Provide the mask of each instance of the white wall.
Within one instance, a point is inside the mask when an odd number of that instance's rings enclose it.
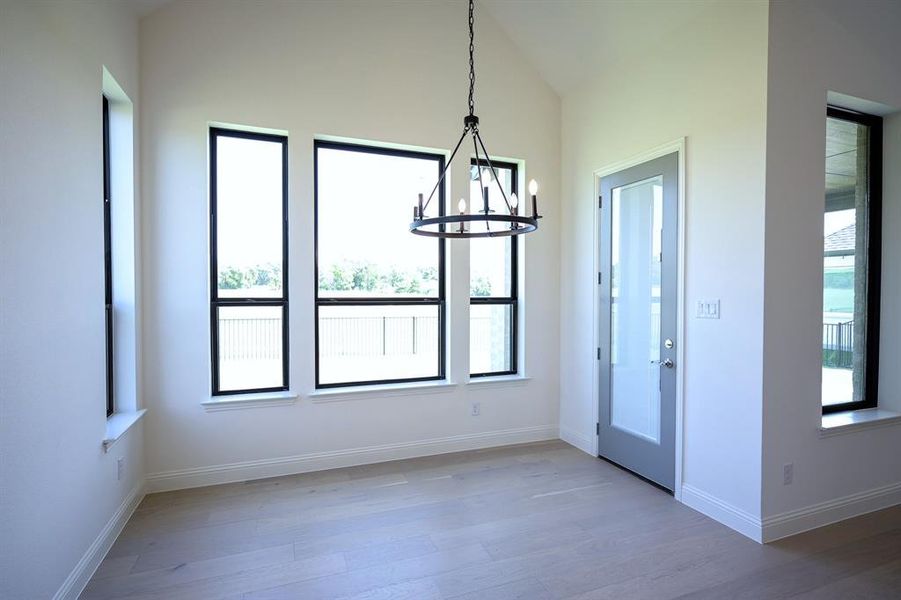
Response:
[[[525,243],[526,374],[533,379],[520,385],[458,386],[435,393],[398,396],[376,393],[320,404],[306,396],[313,388],[313,223],[312,148],[314,135],[341,136],[450,150],[460,133],[466,108],[467,62],[466,4],[459,2],[302,2],[269,4],[218,2],[174,2],[144,19],[141,26],[141,71],[144,195],[145,390],[149,406],[147,444],[149,485],[160,488],[312,468],[306,459],[324,452],[337,459],[329,465],[460,447],[556,436],[558,417],[558,316],[560,102],[484,12],[477,8],[477,112],[482,120],[482,134],[492,154],[526,160],[525,176],[542,182],[541,206],[547,217]],[[293,405],[206,413],[200,402],[210,399],[207,153],[207,128],[210,121],[287,130],[289,138],[290,210],[290,381],[301,400]],[[451,244],[451,377],[464,384],[467,372],[468,248],[465,242]],[[454,171],[450,199],[468,186],[465,166]],[[354,448],[392,446],[380,454],[354,453]],[[469,417],[469,401],[481,400],[481,417]],[[425,446],[414,443],[452,437],[451,442]],[[211,474],[210,467],[232,465]]]
[[[833,503],[894,486],[894,501],[901,501],[901,425],[825,438],[819,437],[820,413],[822,270],[824,151],[824,112],[828,90],[901,109],[901,5],[891,1],[874,1],[861,4],[829,0],[772,3],[770,21],[767,126],[766,255],[765,310],[763,513],[765,520],[778,521],[822,503]],[[901,408],[897,375],[899,371],[898,324],[899,192],[901,130],[896,119],[884,129],[887,143],[895,148],[884,155],[886,172],[883,312],[880,405]],[[782,464],[794,462],[794,484],[782,485]]]
[[[133,428],[106,454],[100,446],[105,434],[105,397],[101,119],[102,66],[106,65],[132,99],[138,98],[137,22],[127,9],[104,2],[4,2],[0,3],[0,200],[3,209],[0,221],[2,317],[0,323],[0,493],[0,597],[14,599],[46,599],[55,595],[119,507],[140,485],[143,475],[143,444],[140,426]],[[124,477],[117,481],[117,458],[125,459]]]
[[[643,48],[635,60],[610,64],[599,73],[586,74],[583,87],[563,97],[563,216],[561,305],[561,432],[563,437],[592,452],[596,447],[597,408],[593,396],[595,361],[592,297],[596,279],[593,262],[594,171],[685,136],[687,147],[686,160],[685,287],[687,312],[684,345],[684,460],[684,499],[737,527],[748,527],[760,513],[763,247],[767,5],[761,2],[712,3],[687,25]],[[697,299],[721,299],[721,320],[695,320],[691,309]],[[643,19],[655,19],[655,4],[648,3],[643,17],[618,24],[641,32]]]

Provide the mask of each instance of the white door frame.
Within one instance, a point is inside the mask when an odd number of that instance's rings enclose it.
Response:
[[[624,160],[607,165],[594,171],[594,198],[598,198],[600,191],[600,181],[602,177],[621,171],[674,152],[678,153],[677,270],[677,280],[676,364],[675,473],[673,494],[676,500],[681,501],[682,495],[683,451],[684,357],[685,337],[684,333],[685,305],[684,283],[685,279],[685,223],[686,205],[685,156],[686,138],[682,137]],[[594,273],[600,272],[600,208],[595,204],[593,223],[593,251]],[[599,314],[601,303],[600,285],[595,285],[593,296],[593,338],[595,347],[600,347],[600,329]],[[595,418],[599,413],[600,361],[594,361],[592,396]],[[598,437],[594,436],[594,456],[598,455]]]

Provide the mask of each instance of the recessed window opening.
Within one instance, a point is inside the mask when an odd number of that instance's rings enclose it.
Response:
[[[881,206],[882,118],[829,106],[827,111],[826,130],[824,239],[823,266],[822,402],[824,413],[875,407],[877,402],[881,252]]]
[[[103,198],[103,228],[104,274],[105,337],[106,410],[106,417],[111,416],[115,411],[114,371],[114,316],[113,293],[112,246],[111,195],[112,197],[110,151],[110,110],[108,98],[104,95],[102,99],[102,127]]]

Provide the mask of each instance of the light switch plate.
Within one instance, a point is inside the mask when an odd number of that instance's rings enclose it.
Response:
[[[720,319],[720,299],[709,299],[707,300],[698,300],[697,302],[696,317],[706,319]]]

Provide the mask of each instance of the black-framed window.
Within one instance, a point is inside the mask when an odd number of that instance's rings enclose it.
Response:
[[[444,168],[445,158],[438,154],[318,140],[314,144],[315,198],[315,386],[322,388],[444,379],[445,375],[445,240],[415,236],[407,230],[418,193],[428,194]],[[427,213],[443,214],[445,204],[444,191],[440,186]]]
[[[516,235],[493,238],[478,238],[470,240],[470,377],[477,377],[517,374],[518,270],[518,244]],[[498,212],[507,212],[505,200],[494,182],[487,161],[471,159],[470,196],[474,211],[481,205],[487,189],[489,209]],[[517,193],[518,170],[516,164],[491,160],[491,164],[508,199]]]
[[[112,273],[112,238],[111,205],[110,123],[109,110],[109,102],[105,94],[102,98],[102,120],[103,204],[103,237],[104,259],[104,292],[105,314],[105,363],[106,385],[106,413],[107,417],[111,416],[115,410],[114,377],[114,348],[113,344],[114,324],[113,290]]]
[[[210,128],[210,210],[211,296],[210,316],[212,363],[212,394],[218,395],[287,390],[289,385],[288,362],[288,142],[285,136],[217,128]]]
[[[823,372],[822,395],[823,413],[869,408],[877,406],[881,255],[882,121],[880,117],[829,106],[826,121],[823,308]]]

